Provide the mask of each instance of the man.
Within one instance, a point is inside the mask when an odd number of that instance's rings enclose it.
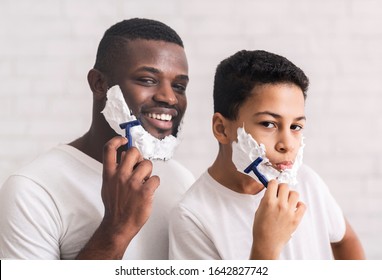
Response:
[[[144,19],[130,19],[115,24],[106,31],[99,45],[95,64],[88,74],[88,82],[93,94],[93,106],[92,123],[88,132],[68,145],[60,145],[12,175],[5,183],[0,192],[0,258],[33,259],[168,259],[168,214],[193,180],[192,174],[174,160],[152,162],[143,158],[139,150],[135,147],[122,151],[127,142],[126,138],[118,136],[101,113],[107,103],[107,91],[117,85],[121,90],[124,98],[133,115],[137,117],[144,129],[155,138],[162,139],[170,135],[177,136],[187,103],[185,92],[188,81],[188,65],[182,41],[176,32],[161,22]]]

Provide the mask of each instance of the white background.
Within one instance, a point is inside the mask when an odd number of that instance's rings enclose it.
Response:
[[[0,0],[0,185],[10,172],[58,143],[66,143],[83,134],[90,125],[92,96],[86,81],[87,72],[93,66],[98,43],[106,29],[118,21],[132,17],[145,17],[161,20],[175,29],[184,41],[189,61],[191,81],[187,92],[189,103],[184,130],[184,141],[175,156],[197,176],[211,164],[217,152],[217,145],[211,132],[213,74],[217,64],[223,59],[241,49],[263,49],[283,55],[302,68],[310,78],[311,83],[306,106],[307,117],[305,161],[319,173],[328,184],[350,222],[358,233],[370,259],[382,259],[382,114],[382,1],[374,0],[179,0],[33,0]]]

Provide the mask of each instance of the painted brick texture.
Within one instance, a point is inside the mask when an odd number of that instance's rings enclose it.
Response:
[[[92,95],[86,81],[87,71],[93,66],[97,45],[104,31],[115,22],[132,17],[146,17],[161,20],[173,27],[183,37],[189,61],[191,79],[187,94],[189,102],[184,129],[184,140],[177,152],[177,158],[197,176],[211,164],[217,152],[217,144],[211,132],[212,100],[212,87],[214,71],[219,61],[241,49],[263,49],[286,56],[305,71],[311,81],[306,107],[307,117],[305,161],[323,177],[362,241],[369,259],[382,259],[382,109],[382,2],[377,0],[323,0],[319,1],[289,0],[163,0],[116,0],[112,1],[90,0],[17,0],[0,0],[0,7],[0,110],[0,184],[10,172],[56,144],[67,142],[83,134],[90,125]]]

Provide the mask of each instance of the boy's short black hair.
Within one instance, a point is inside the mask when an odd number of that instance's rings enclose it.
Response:
[[[309,80],[302,70],[296,66],[286,58],[278,55],[261,50],[250,51],[242,50],[224,60],[218,65],[215,75],[213,96],[214,100],[214,112],[219,112],[226,118],[234,121],[237,117],[240,106],[247,100],[255,86],[266,84],[291,83],[296,85],[301,88],[305,100],[307,91],[309,84]]]
[[[155,20],[139,18],[131,18],[133,19],[124,20],[113,25],[105,32],[99,44],[96,57],[94,68],[102,72],[106,73],[110,72],[115,61],[119,59],[122,51],[129,41],[139,39],[162,41],[173,43],[183,47],[183,43],[180,37],[172,28],[161,22]]]

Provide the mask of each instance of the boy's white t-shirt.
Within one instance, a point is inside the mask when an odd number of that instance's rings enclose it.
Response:
[[[255,195],[241,194],[231,190],[218,183],[206,171],[193,185],[186,194],[179,205],[173,211],[170,222],[170,259],[223,259],[230,260],[249,259],[252,242],[252,231],[254,216],[265,190]],[[298,183],[294,188],[300,195],[300,200],[306,204],[307,209],[300,224],[280,255],[280,259],[290,259],[294,260],[309,259],[333,259],[330,242],[339,242],[343,237],[345,232],[345,221],[341,210],[330,193],[326,185],[318,175],[308,167],[304,165],[299,170]]]
[[[9,177],[0,190],[0,259],[74,259],[91,237],[103,218],[104,208],[101,197],[102,177],[102,164],[69,145],[60,145],[38,158],[33,162]],[[128,259],[168,259],[168,226],[170,211],[180,200],[183,194],[194,181],[193,175],[176,161],[172,160],[166,162],[154,161],[152,174],[159,175],[161,180],[160,187],[155,191],[152,213],[148,221],[130,244],[123,258]]]

